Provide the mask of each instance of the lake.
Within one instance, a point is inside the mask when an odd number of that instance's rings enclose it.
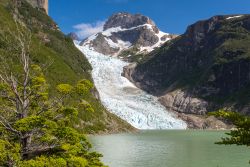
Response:
[[[111,167],[250,167],[248,163],[250,159],[250,149],[244,146],[227,146],[214,144],[214,142],[219,141],[221,137],[225,136],[223,131],[211,131],[189,130],[152,130],[148,131],[144,131],[134,134],[116,134],[112,135],[90,136],[89,139],[93,145],[93,149],[105,155],[102,159],[105,164]]]

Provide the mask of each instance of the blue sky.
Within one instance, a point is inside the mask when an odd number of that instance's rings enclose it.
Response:
[[[214,15],[227,14],[250,14],[250,0],[49,0],[49,14],[59,25],[61,29],[64,33],[74,32],[78,32],[83,38],[100,30],[105,20],[114,13],[119,12],[128,12],[133,14],[138,13],[148,16],[153,20],[162,31],[177,34],[184,33],[187,26],[199,20],[208,18]]]

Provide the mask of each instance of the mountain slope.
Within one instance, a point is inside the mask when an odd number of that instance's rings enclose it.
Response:
[[[1,24],[0,53],[1,57],[4,57],[5,61],[13,61],[15,62],[11,52],[7,52],[8,44],[2,37],[6,36],[11,39],[9,40],[14,42],[12,33],[13,34],[17,31],[15,22],[13,18],[18,18],[26,28],[30,30],[32,35],[31,53],[31,58],[33,62],[45,68],[44,72],[49,83],[53,87],[60,83],[76,84],[77,80],[84,79],[92,80],[90,73],[92,69],[89,63],[85,57],[74,45],[71,39],[60,32],[57,26],[43,10],[39,11],[31,6],[30,4],[23,0],[2,0],[0,3],[0,20]],[[92,94],[87,94],[85,98],[93,107],[95,111],[93,113],[81,111],[79,115],[82,121],[76,126],[82,131],[89,133],[110,132],[125,131],[133,129],[132,127],[112,114],[106,111],[106,109],[102,106],[100,102],[94,95],[98,96],[95,89]],[[72,104],[76,100],[78,100],[78,97],[72,97]],[[56,92],[52,89],[52,97]]]
[[[129,79],[145,90],[159,96],[162,103],[171,110],[183,113],[202,114],[224,107],[232,109],[246,114],[250,114],[249,106],[250,102],[250,51],[249,47],[250,43],[250,15],[231,15],[229,16],[215,16],[207,20],[200,21],[188,27],[185,33],[177,38],[169,42],[149,55],[150,59],[146,59],[135,67],[129,67],[125,68],[124,73]]]
[[[86,39],[82,41],[80,45],[89,47],[96,51],[105,55],[117,56],[123,59],[132,61],[136,59],[136,55],[140,54],[142,57],[142,55],[151,51],[155,48],[161,46],[165,42],[175,37],[175,35],[171,35],[160,31],[155,24],[151,19],[145,16],[138,14],[133,15],[128,13],[118,13],[111,16],[106,22],[104,26],[103,31],[93,35]]]

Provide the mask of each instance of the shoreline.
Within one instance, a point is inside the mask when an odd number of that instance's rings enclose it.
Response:
[[[203,131],[212,132],[225,132],[235,129],[233,128],[229,129],[146,129],[138,130],[134,132],[125,132],[109,133],[105,133],[89,134],[84,134],[88,137],[99,136],[108,136],[113,135],[130,134],[137,134],[145,132],[159,132],[176,131],[184,131],[189,132],[187,131],[194,132],[198,132],[196,131],[205,132]]]

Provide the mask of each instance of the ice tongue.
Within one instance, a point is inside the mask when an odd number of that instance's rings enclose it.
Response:
[[[133,126],[139,129],[186,129],[186,124],[181,120],[177,119],[174,115],[169,112],[158,102],[156,98],[135,87],[134,85],[125,78],[121,76],[122,71],[124,66],[128,65],[128,63],[116,58],[108,56],[102,54],[92,50],[86,46],[82,46],[75,44],[86,56],[91,64],[93,68],[92,75],[97,89],[98,89],[100,96],[102,102],[107,109],[129,123]]]

